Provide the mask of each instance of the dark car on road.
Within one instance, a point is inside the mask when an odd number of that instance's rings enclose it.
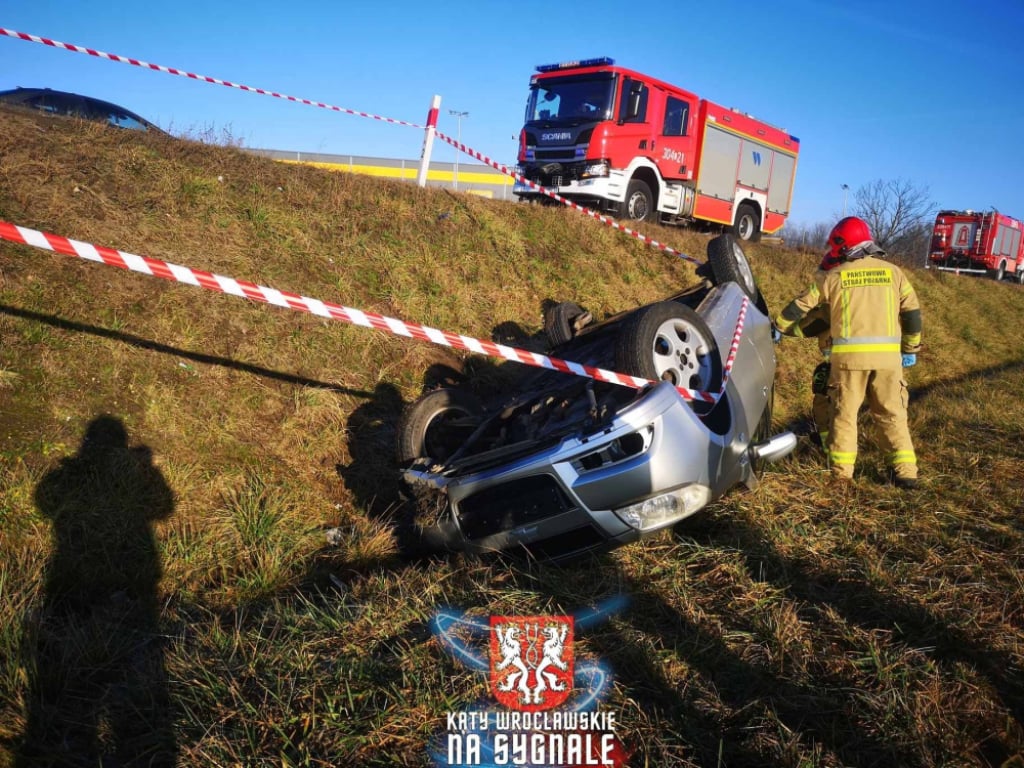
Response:
[[[116,127],[146,131],[164,132],[152,123],[133,112],[113,103],[87,96],[44,88],[27,88],[19,87],[10,90],[0,91],[0,103],[44,112],[51,115],[74,117],[82,119],[103,122]]]

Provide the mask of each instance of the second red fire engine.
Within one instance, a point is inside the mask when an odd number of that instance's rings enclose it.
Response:
[[[993,210],[988,212],[944,210],[939,212],[936,218],[929,255],[929,264],[940,269],[985,273],[998,281],[1008,276],[1024,285],[1024,225],[1021,221]]]

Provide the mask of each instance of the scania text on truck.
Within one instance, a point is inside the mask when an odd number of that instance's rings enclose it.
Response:
[[[782,228],[790,211],[800,140],[784,131],[736,110],[723,107],[663,81],[615,65],[609,57],[540,66],[532,77],[518,156],[520,176],[567,199],[634,221],[654,220],[678,224],[704,223],[730,229],[742,240],[752,241]],[[523,199],[546,199],[543,193],[518,180],[513,191]]]
[[[1024,225],[1020,220],[994,211],[985,212],[943,210],[936,215],[929,255],[929,264],[941,269],[984,273],[998,281],[1010,276],[1019,283],[1024,284]]]

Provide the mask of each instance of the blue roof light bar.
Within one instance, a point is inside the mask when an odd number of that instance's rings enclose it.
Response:
[[[599,57],[590,59],[562,62],[554,64],[536,65],[536,71],[542,73],[551,72],[565,69],[595,66],[611,66],[615,64],[614,59],[607,57]]]

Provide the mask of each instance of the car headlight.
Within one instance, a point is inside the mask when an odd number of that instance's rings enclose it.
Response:
[[[581,178],[605,177],[609,176],[609,167],[608,162],[603,160],[598,162],[588,164],[584,166],[581,174]]]
[[[703,507],[710,501],[711,493],[707,486],[696,484],[681,487],[674,490],[616,510],[615,513],[628,525],[642,532],[649,531],[672,524],[694,513]]]

